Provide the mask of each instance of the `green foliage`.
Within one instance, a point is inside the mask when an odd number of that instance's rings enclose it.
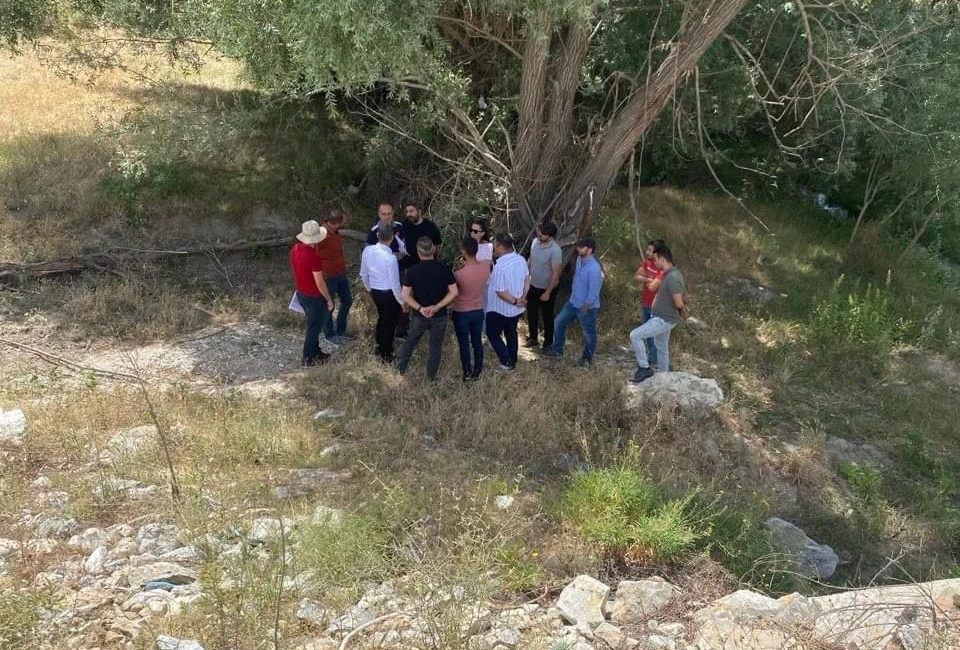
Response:
[[[921,476],[929,478],[934,476],[937,468],[937,463],[924,437],[922,432],[914,430],[901,445],[901,459],[912,471]]]
[[[833,284],[830,289],[814,308],[811,325],[811,335],[814,342],[826,348],[843,351],[855,350],[867,354],[874,354],[886,351],[896,342],[901,340],[908,326],[904,321],[895,319],[890,306],[889,289],[869,283],[861,290],[859,281],[855,281],[848,290],[845,276],[841,276]]]
[[[20,40],[36,38],[48,26],[55,4],[55,0],[0,0],[0,44],[15,48]]]
[[[50,605],[50,600],[46,595],[36,592],[5,588],[0,593],[0,646],[6,650],[28,650],[36,647],[39,642],[37,626],[39,619],[39,608]]]
[[[788,593],[796,590],[797,585],[788,565],[782,555],[774,549],[769,532],[763,524],[766,517],[760,508],[730,507],[717,512],[711,521],[711,530],[705,548],[740,581],[774,593]]]

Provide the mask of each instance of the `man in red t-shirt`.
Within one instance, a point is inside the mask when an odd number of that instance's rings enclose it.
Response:
[[[352,338],[347,335],[347,319],[352,302],[352,298],[343,248],[342,237],[339,231],[345,224],[349,216],[344,209],[334,208],[323,223],[327,233],[326,238],[316,246],[323,268],[324,277],[331,297],[336,297],[339,301],[339,309],[335,321],[332,310],[325,324],[325,334],[328,339],[340,345],[347,342]]]
[[[663,272],[654,262],[654,251],[657,246],[665,246],[665,242],[660,239],[649,241],[645,250],[645,257],[635,273],[635,277],[642,289],[642,300],[643,324],[651,318],[651,310],[663,277]],[[653,367],[657,365],[657,352],[652,337],[644,340],[650,363]]]
[[[327,237],[327,231],[314,220],[303,222],[301,232],[296,236],[299,241],[291,248],[289,259],[296,289],[296,295],[305,313],[305,336],[303,348],[302,366],[315,366],[328,360],[329,356],[320,349],[319,338],[334,306],[324,278],[323,266],[316,246]]]

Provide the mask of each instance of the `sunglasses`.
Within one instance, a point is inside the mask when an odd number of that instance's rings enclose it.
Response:
[[[484,231],[481,229],[475,229],[471,228],[470,232],[474,234],[482,234]]]

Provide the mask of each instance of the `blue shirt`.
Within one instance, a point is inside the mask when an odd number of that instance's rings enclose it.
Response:
[[[569,301],[575,308],[579,309],[586,305],[593,309],[600,307],[600,291],[602,284],[602,271],[599,263],[592,254],[589,258],[578,258],[576,264],[572,287],[572,291]]]

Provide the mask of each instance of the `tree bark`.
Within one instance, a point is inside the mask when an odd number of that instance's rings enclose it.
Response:
[[[573,177],[568,187],[559,200],[555,214],[563,232],[584,232],[590,229],[594,212],[602,203],[621,168],[644,134],[664,108],[674,92],[693,70],[705,52],[747,4],[750,0],[714,0],[672,46],[667,56],[650,78],[645,87],[637,91],[622,110],[616,115],[591,148],[592,157]]]
[[[543,134],[543,119],[545,100],[545,84],[551,39],[551,20],[547,12],[541,12],[528,23],[520,85],[517,143],[512,168],[511,183],[521,216],[526,221],[536,221],[528,192],[537,177]]]

